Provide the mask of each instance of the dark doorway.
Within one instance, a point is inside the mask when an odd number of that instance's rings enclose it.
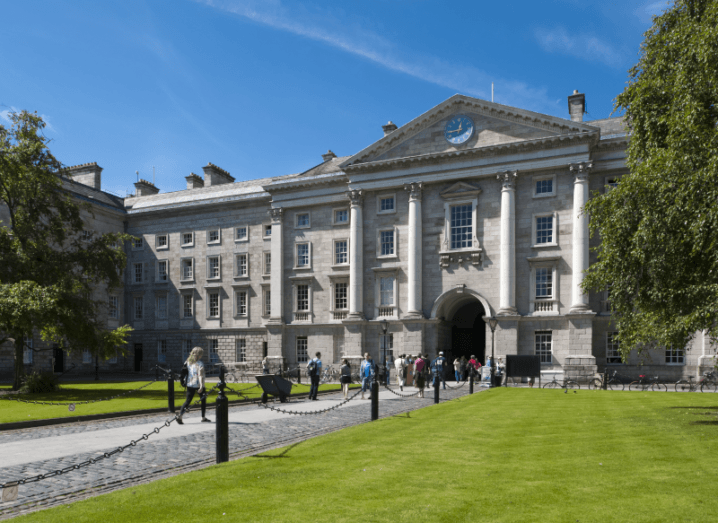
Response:
[[[58,373],[62,373],[64,370],[64,352],[57,345],[53,345],[53,372]]]
[[[451,359],[449,362],[453,372],[453,359],[463,357],[468,361],[473,354],[480,363],[484,364],[485,360],[485,342],[486,324],[483,319],[485,312],[479,300],[462,306],[455,314],[452,320],[452,330]]]
[[[143,348],[142,344],[136,343],[134,345],[134,370],[139,373],[142,369],[143,353]]]

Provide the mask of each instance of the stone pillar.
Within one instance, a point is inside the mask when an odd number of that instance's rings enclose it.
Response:
[[[282,208],[274,208],[269,211],[271,218],[271,270],[270,281],[271,303],[270,317],[269,322],[275,324],[283,324],[283,249],[282,226]]]
[[[515,297],[516,293],[515,237],[515,183],[518,171],[506,171],[496,176],[502,183],[501,199],[500,258],[500,292],[499,315],[513,315],[517,313]]]
[[[584,162],[577,164],[570,164],[570,170],[575,175],[574,186],[573,211],[573,243],[572,247],[573,253],[572,262],[572,303],[569,313],[575,313],[590,312],[588,294],[583,291],[581,287],[585,272],[589,266],[589,222],[588,215],[584,212],[584,208],[589,198],[589,174],[592,167],[592,162]]]
[[[363,192],[360,190],[351,190],[348,194],[351,203],[350,208],[350,268],[349,291],[349,309],[348,320],[364,320],[363,309],[363,214],[362,210],[363,198]]]
[[[422,237],[423,233],[422,218],[422,183],[410,183],[403,187],[409,194],[408,237],[408,305],[407,316],[413,318],[423,318],[422,305]]]
[[[588,312],[566,317],[569,323],[568,348],[568,354],[564,359],[564,364],[563,369],[567,378],[577,378],[594,375],[597,371],[596,357],[592,354],[593,338],[593,332],[592,328],[594,313]]]

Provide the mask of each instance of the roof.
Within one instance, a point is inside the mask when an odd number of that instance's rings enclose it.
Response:
[[[99,205],[112,208],[125,213],[124,204],[124,199],[86,185],[67,178],[63,176],[62,181],[63,188],[77,197],[83,200]]]

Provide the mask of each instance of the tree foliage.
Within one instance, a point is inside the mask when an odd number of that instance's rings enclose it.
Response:
[[[87,350],[101,357],[114,355],[116,348],[123,346],[130,328],[125,326],[112,330],[108,329],[106,319],[107,295],[104,291],[119,287],[126,260],[121,244],[131,237],[124,234],[103,234],[86,241],[80,237],[84,228],[83,216],[92,216],[91,206],[76,202],[63,187],[63,180],[67,175],[61,163],[55,159],[48,147],[48,140],[42,133],[45,124],[39,116],[24,111],[10,114],[12,125],[10,129],[0,126],[0,261],[0,343],[10,338],[15,339],[15,387],[19,386],[23,372],[22,357],[24,337],[39,332],[45,341],[55,342],[68,351]]]
[[[622,178],[617,188],[592,198],[587,206],[592,234],[600,233],[601,243],[598,249],[598,262],[591,267],[584,282],[584,290],[610,288],[610,300],[624,358],[631,349],[640,352],[662,346],[684,347],[697,331],[706,330],[713,339],[718,337],[718,2],[714,0],[676,0],[673,7],[656,17],[642,44],[639,62],[629,72],[628,87],[616,98],[616,109],[624,111],[630,137],[626,162],[631,173]]]

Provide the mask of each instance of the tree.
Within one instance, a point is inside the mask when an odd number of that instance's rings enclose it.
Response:
[[[127,325],[114,330],[107,329],[102,313],[107,306],[107,299],[94,300],[93,295],[119,286],[126,259],[121,244],[132,237],[124,234],[106,234],[82,242],[83,215],[92,215],[91,205],[78,203],[62,188],[67,172],[49,151],[47,138],[41,133],[46,124],[39,116],[24,111],[8,115],[13,125],[8,129],[0,124],[0,261],[0,344],[10,339],[14,340],[15,374],[13,388],[19,388],[24,373],[23,362],[24,339],[38,331],[44,341],[55,342],[68,351],[88,350],[93,354],[104,357],[115,353],[116,348],[123,346],[131,328]]]
[[[584,281],[584,290],[609,288],[609,297],[624,359],[632,349],[640,353],[656,347],[685,347],[697,331],[705,330],[713,340],[718,337],[718,2],[714,0],[676,0],[673,7],[654,19],[642,45],[639,62],[630,70],[627,88],[616,98],[615,109],[623,111],[630,136],[626,159],[630,173],[622,178],[617,188],[592,198],[585,209],[590,215],[591,234],[600,234],[601,242],[598,252],[598,262],[591,266]]]

